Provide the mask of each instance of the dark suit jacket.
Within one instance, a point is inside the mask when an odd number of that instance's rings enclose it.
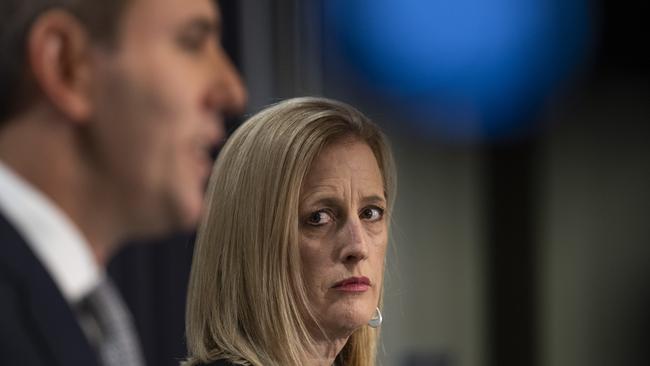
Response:
[[[98,366],[97,358],[77,322],[74,314],[46,270],[34,255],[24,240],[5,218],[0,213],[0,363],[4,366],[39,366],[43,365],[54,366]]]

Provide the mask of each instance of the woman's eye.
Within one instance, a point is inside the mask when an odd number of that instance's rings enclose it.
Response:
[[[382,208],[376,207],[368,207],[363,210],[360,215],[362,219],[374,222],[374,221],[378,221],[382,219],[384,214],[384,210]]]
[[[328,212],[324,211],[318,211],[309,215],[308,220],[307,218],[307,223],[314,226],[319,226],[324,225],[332,221],[333,219],[331,215]]]

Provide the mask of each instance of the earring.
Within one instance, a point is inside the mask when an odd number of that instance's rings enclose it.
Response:
[[[375,313],[371,319],[369,320],[368,325],[373,328],[377,328],[382,324],[383,320],[383,318],[380,310],[377,306]]]

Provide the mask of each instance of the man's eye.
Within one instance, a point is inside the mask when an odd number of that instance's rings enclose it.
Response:
[[[331,214],[325,211],[321,210],[313,213],[308,216],[307,222],[309,225],[318,226],[324,225],[334,220]]]
[[[179,45],[184,49],[192,52],[196,52],[200,51],[206,42],[207,38],[203,33],[195,32],[192,32],[179,36],[178,41]]]
[[[362,210],[360,217],[365,220],[372,221],[370,222],[378,221],[382,219],[384,214],[384,209],[377,207],[369,207]]]

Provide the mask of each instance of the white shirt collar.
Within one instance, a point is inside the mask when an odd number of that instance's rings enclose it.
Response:
[[[80,231],[65,213],[46,196],[0,161],[0,210],[6,218],[24,238],[31,249],[47,270],[67,301],[71,304],[78,302],[93,289],[100,281],[104,273],[93,257],[89,244]]]

